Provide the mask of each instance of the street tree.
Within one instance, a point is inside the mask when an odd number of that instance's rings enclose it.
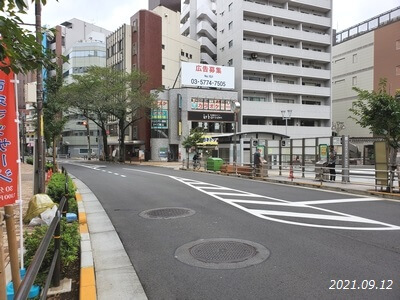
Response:
[[[107,124],[112,120],[118,123],[119,135],[119,144],[120,152],[119,160],[123,161],[125,157],[125,134],[126,130],[129,126],[143,117],[147,117],[148,109],[154,107],[156,95],[144,92],[143,87],[147,80],[146,76],[137,71],[134,71],[130,73],[103,67],[90,67],[87,73],[74,76],[74,82],[68,85],[63,88],[64,99],[68,102],[70,107],[79,111],[86,117],[93,121],[102,131],[105,159],[110,160],[107,138]]]
[[[182,146],[186,149],[187,165],[187,169],[189,169],[189,152],[193,147],[196,152],[198,151],[198,144],[203,142],[204,140],[204,129],[198,127],[191,130],[189,135],[184,138],[182,142]]]
[[[52,145],[53,163],[53,167],[55,172],[57,168],[56,161],[56,147],[60,138],[65,125],[67,119],[63,112],[65,112],[67,108],[60,93],[60,89],[63,83],[62,78],[62,72],[60,68],[58,68],[55,76],[47,77],[45,81],[45,99],[43,111],[44,127],[44,138],[48,146]]]
[[[23,28],[23,22],[20,16],[27,13],[27,5],[25,0],[8,0],[6,1],[0,1],[0,10],[3,14],[0,14],[0,37],[1,41],[0,46],[0,70],[8,74],[11,70],[15,73],[24,73],[35,70],[39,67],[50,68],[54,67],[52,60],[55,56],[49,51],[43,51],[43,48],[41,44],[37,42],[35,34],[27,29]],[[40,1],[40,3],[44,5],[46,4],[46,0],[33,0],[30,2]]]
[[[107,123],[110,115],[108,112],[108,108],[110,100],[110,96],[109,91],[114,88],[110,85],[106,74],[102,74],[102,68],[98,67],[90,67],[88,72],[82,75],[73,75],[73,82],[62,87],[61,91],[63,99],[68,106],[70,114],[81,114],[86,118],[92,121],[100,128],[103,144],[104,157],[107,161],[109,159],[109,155],[107,137]]]
[[[156,108],[156,102],[158,91],[150,94],[143,89],[148,80],[148,76],[145,74],[135,70],[130,73],[108,69],[109,70],[105,70],[108,74],[108,79],[114,88],[108,112],[118,121],[119,160],[120,162],[125,161],[125,142],[126,130],[133,124],[141,119],[145,118],[148,119],[150,115],[150,109]]]
[[[382,137],[386,142],[388,146],[389,162],[391,169],[390,187],[393,187],[393,172],[396,168],[396,159],[398,150],[400,147],[400,102],[398,98],[400,95],[399,91],[395,96],[391,96],[386,90],[387,83],[386,79],[381,79],[378,90],[370,92],[356,87],[352,88],[358,93],[358,100],[355,101],[350,109],[353,114],[350,118],[354,119],[361,127],[370,129],[374,136]]]

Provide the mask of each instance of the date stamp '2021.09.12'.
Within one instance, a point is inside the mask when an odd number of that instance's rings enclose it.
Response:
[[[333,280],[330,280],[331,285],[330,285],[329,289],[334,290],[392,290],[393,288],[393,280],[387,279],[389,280],[366,280],[368,279],[362,280],[343,280],[341,279],[337,280],[331,279]]]

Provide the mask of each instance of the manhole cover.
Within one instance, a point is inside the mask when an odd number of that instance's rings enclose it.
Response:
[[[188,243],[178,248],[175,253],[175,258],[184,263],[198,267],[216,269],[230,269],[241,268],[261,263],[263,261],[269,257],[270,251],[260,244],[244,240],[223,238],[216,238],[214,239],[200,240]]]
[[[145,218],[154,219],[169,219],[174,218],[185,217],[193,215],[196,212],[190,209],[175,207],[169,207],[167,208],[162,208],[147,210],[140,213],[140,216]]]
[[[203,262],[210,263],[230,263],[243,261],[254,256],[257,252],[255,247],[241,242],[231,241],[213,241],[196,245],[190,249],[190,253],[194,258]]]

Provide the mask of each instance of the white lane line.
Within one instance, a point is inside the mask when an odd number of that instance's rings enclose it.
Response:
[[[215,196],[213,195],[228,196],[243,196],[250,197],[261,198],[265,198],[265,196],[253,194],[239,193],[241,194],[236,193],[220,192],[210,192],[204,191],[204,189],[200,189],[198,190],[203,190],[204,194],[205,193]]]
[[[120,175],[121,177],[126,178],[126,176],[124,175]]]
[[[295,207],[307,207],[305,204],[294,202],[289,203],[279,202],[262,201],[252,200],[234,199],[226,199],[224,200],[229,200],[236,203],[251,204],[270,205],[280,206]]]
[[[348,199],[343,199],[323,200],[317,200],[305,201],[295,202],[297,203],[307,205],[312,204],[310,205],[321,204],[342,203],[361,202],[376,201],[380,201],[383,199],[375,198],[350,198]]]
[[[106,170],[102,170],[102,172],[108,172]]]
[[[117,173],[115,173],[113,174],[119,176],[119,174]]]
[[[108,171],[107,172],[107,173],[112,174],[114,172]]]
[[[322,219],[323,220],[333,220],[351,222],[367,223],[376,224],[381,224],[381,222],[363,218],[361,217],[354,216],[350,217],[330,215],[307,213],[302,213],[282,211],[262,210],[251,210],[249,211],[253,214],[257,214],[273,216],[295,217],[300,218]]]
[[[363,223],[377,224],[384,227],[353,227],[335,226],[319,224],[305,223],[297,221],[291,221],[270,217],[257,213],[259,211],[248,209],[234,202],[240,200],[233,200],[224,198],[206,191],[206,186],[219,187],[224,190],[224,187],[184,178],[164,174],[153,172],[123,168],[126,170],[139,172],[168,177],[183,183],[188,186],[235,207],[241,210],[260,218],[276,222],[300,226],[347,230],[360,230],[364,231],[371,230],[375,231],[390,230],[400,230],[400,226],[385,223],[373,220],[364,219]],[[341,218],[348,218],[360,219],[360,217],[318,207],[303,204],[302,207],[306,207],[314,210],[327,212],[338,215]],[[264,198],[283,203],[287,205],[298,204],[297,202],[292,202],[285,200],[263,196]],[[250,194],[246,192],[234,189],[226,188],[227,191],[232,191],[237,192],[236,196],[246,196]],[[198,186],[202,184],[202,187]]]

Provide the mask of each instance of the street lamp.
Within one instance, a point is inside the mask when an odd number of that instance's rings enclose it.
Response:
[[[292,119],[291,118],[292,110],[281,110],[282,115],[282,119],[285,120],[285,134],[287,137],[287,130],[288,120]]]
[[[232,109],[234,113],[234,144],[233,153],[234,151],[233,159],[233,163],[235,167],[235,172],[237,175],[237,135],[238,117],[238,113],[240,112],[241,106],[240,102],[236,101],[232,101]]]
[[[336,132],[337,136],[340,136],[340,131],[341,131],[346,128],[344,124],[344,122],[340,121],[336,121],[336,122],[332,124],[332,131]]]

